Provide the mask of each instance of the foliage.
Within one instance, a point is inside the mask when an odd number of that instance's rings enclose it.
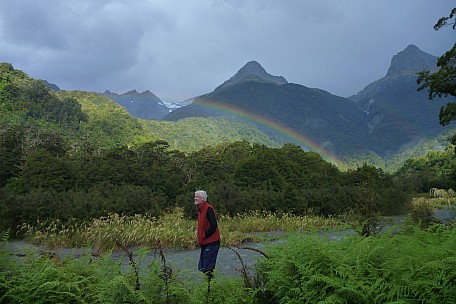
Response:
[[[427,228],[436,221],[433,215],[435,211],[435,206],[428,200],[422,197],[413,200],[412,203],[411,217],[414,222],[419,224],[423,228]]]
[[[32,254],[23,261],[19,259],[9,270],[12,279],[1,285],[5,292],[0,296],[0,303],[172,303],[188,303],[190,296],[189,292],[183,289],[178,282],[173,281],[170,291],[166,293],[160,270],[160,263],[156,260],[146,267],[150,270],[135,275],[132,269],[123,267],[121,261],[113,260],[110,255],[104,255],[93,260],[88,254],[79,259],[65,259],[57,262],[47,257],[41,258],[37,255]],[[140,275],[141,289],[137,289],[134,284],[136,275]],[[140,263],[144,255],[137,257]],[[2,271],[2,275],[6,272]]]
[[[347,172],[348,189],[351,193],[352,204],[350,212],[353,216],[354,221],[358,223],[358,227],[361,235],[368,236],[376,233],[379,222],[380,215],[385,214],[390,215],[395,214],[399,214],[405,211],[408,199],[404,191],[397,186],[397,184],[390,175],[386,174],[380,169],[365,164],[356,170]]]
[[[0,296],[0,303],[160,303],[205,303],[207,297],[204,284],[197,284],[197,282],[186,282],[180,281],[172,274],[167,285],[163,278],[163,271],[159,260],[154,260],[149,264],[144,266],[144,270],[135,274],[131,268],[125,268],[119,260],[114,259],[109,255],[104,255],[98,258],[92,258],[86,255],[79,259],[65,259],[58,262],[48,258],[40,258],[32,256],[23,261],[18,261],[11,269],[11,280],[4,282],[0,287],[4,291]],[[211,297],[214,303],[252,303],[252,296],[249,290],[242,288],[242,281],[236,279],[220,278],[213,281]],[[141,264],[144,259],[145,252],[135,259]],[[135,287],[136,274],[139,277],[140,286]]]
[[[372,177],[371,190],[362,192],[357,175],[362,178],[361,171],[342,172],[315,152],[306,152],[298,145],[287,143],[280,147],[275,146],[259,133],[254,132],[243,122],[226,119],[189,119],[173,124],[166,122],[155,123],[134,119],[122,108],[104,96],[94,93],[71,91],[52,92],[39,81],[34,80],[6,63],[1,66],[2,115],[6,118],[0,130],[0,178],[0,213],[2,229],[12,229],[13,234],[21,224],[35,225],[36,221],[59,220],[64,224],[74,221],[79,224],[114,213],[128,216],[147,214],[158,217],[176,207],[183,208],[185,217],[195,217],[191,198],[195,189],[206,189],[219,215],[231,215],[259,211],[297,215],[320,215],[328,217],[349,212],[374,201],[378,213],[393,214],[402,211],[412,187],[406,188],[400,179],[395,179],[381,170]],[[244,141],[230,142],[219,136],[227,125],[233,126],[237,133],[231,136],[259,141],[255,143]],[[178,134],[183,136],[188,128],[189,147],[187,153],[172,149]],[[165,133],[175,137],[172,144],[160,139]],[[293,92],[299,88],[289,87]]]
[[[159,139],[166,141],[172,149],[188,152],[195,152],[209,146],[216,146],[225,143],[230,143],[238,141],[246,141],[252,143],[256,143],[272,147],[278,147],[278,143],[265,134],[252,124],[233,119],[223,118],[212,118],[214,117],[202,118],[193,117],[179,120],[175,122],[147,120],[140,119],[139,121],[149,138],[158,140]]]
[[[385,166],[385,171],[390,173],[394,173],[398,171],[404,164],[408,159],[413,158],[418,158],[426,156],[427,153],[431,151],[438,151],[447,149],[451,149],[452,145],[450,142],[452,137],[456,135],[456,129],[449,129],[444,131],[436,137],[425,141],[419,145],[407,147],[400,153],[396,154],[386,161]]]
[[[439,70],[433,74],[429,71],[421,71],[417,80],[418,84],[423,83],[417,90],[429,89],[429,99],[432,99],[436,97],[449,96],[456,96],[456,42],[453,47],[438,59],[437,66]],[[444,127],[456,118],[456,104],[452,102],[441,108],[439,116],[440,122]],[[434,27],[435,30],[439,30],[446,25],[452,25],[453,31],[455,27],[456,8],[453,8],[449,16],[447,17],[440,18]],[[453,139],[454,143],[456,142],[456,135]]]
[[[456,189],[456,158],[454,146],[450,145],[447,149],[439,151],[430,151],[423,157],[411,158],[405,162],[395,175],[402,180],[410,185],[415,192],[422,193],[428,192],[432,188]]]
[[[413,223],[419,224],[422,228],[426,228],[432,225],[440,222],[434,215],[437,209],[446,208],[444,209],[451,210],[456,203],[456,192],[452,189],[444,190],[446,189],[431,188],[428,194],[419,197],[413,198],[411,206],[411,219],[415,222]]]
[[[373,238],[346,237],[339,240],[330,240],[317,236],[294,236],[284,244],[272,247],[268,252],[271,258],[261,261],[258,270],[265,281],[265,289],[261,293],[270,295],[271,303],[384,303],[388,302],[403,303],[450,303],[456,301],[456,291],[454,281],[456,277],[454,251],[456,243],[456,231],[455,227],[433,232],[416,230],[410,235],[383,235]]]
[[[375,166],[379,168],[381,168],[385,169],[386,167],[386,162],[379,155],[372,151],[365,151],[367,152],[358,153],[352,152],[354,153],[348,153],[343,156],[343,160],[346,162],[348,167],[351,168],[356,168],[362,166],[363,164],[367,164]]]
[[[169,149],[169,145],[163,141],[147,143],[130,148],[125,147],[112,149],[96,155],[77,155],[65,152],[67,148],[61,146],[57,136],[54,144],[34,150],[21,160],[23,166],[7,183],[0,193],[2,197],[0,204],[4,206],[2,217],[9,219],[6,228],[25,224],[34,224],[37,219],[57,219],[65,221],[75,218],[80,222],[112,213],[131,215],[148,213],[157,216],[177,206],[183,208],[186,216],[195,216],[190,197],[197,188],[204,188],[209,194],[219,214],[233,215],[256,210],[291,213],[299,215],[314,214],[327,216],[344,213],[355,207],[355,188],[362,177],[361,171],[340,172],[335,166],[324,161],[318,154],[304,151],[294,144],[287,144],[280,148],[273,148],[245,142],[238,142],[206,148],[188,155]],[[393,183],[390,176],[378,168],[378,174],[371,177],[376,186],[372,189],[378,197],[379,211],[388,214],[400,212],[407,199],[400,182]],[[365,196],[361,195],[357,201],[362,202]]]
[[[7,180],[11,178],[17,174],[20,170],[20,166],[22,157],[22,151],[21,147],[22,141],[22,129],[12,126],[11,126],[1,130],[0,131],[0,188],[6,185]]]
[[[95,93],[78,91],[60,91],[55,94],[63,99],[68,98],[74,98],[80,105],[82,110],[87,116],[87,121],[81,123],[81,131],[78,135],[74,147],[74,152],[91,153],[98,153],[104,150],[142,143],[147,141],[142,127],[138,120],[132,117],[125,109],[103,95]]]
[[[13,123],[11,124],[24,123],[26,119],[39,120],[44,123],[50,123],[55,124],[61,127],[73,128],[78,129],[80,122],[87,120],[86,115],[82,112],[80,104],[71,97],[61,99],[54,95],[52,91],[42,81],[30,79],[25,73],[15,70],[10,64],[0,63],[0,104],[3,111],[2,115],[3,120],[2,124]],[[14,114],[11,116],[4,114]]]

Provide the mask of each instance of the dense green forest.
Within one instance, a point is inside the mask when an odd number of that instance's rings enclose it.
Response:
[[[51,92],[43,82],[29,78],[26,74],[13,68],[10,64],[2,63],[0,67],[0,150],[0,207],[1,229],[13,229],[23,223],[32,223],[39,219],[57,218],[65,221],[74,218],[81,221],[115,212],[128,215],[142,213],[156,215],[175,207],[183,207],[188,215],[193,214],[191,197],[196,189],[205,188],[221,214],[231,215],[252,210],[262,210],[300,214],[334,215],[362,209],[363,198],[367,193],[371,199],[369,212],[380,212],[384,214],[396,214],[404,211],[413,192],[426,192],[432,187],[455,188],[456,162],[451,146],[446,151],[430,152],[425,158],[411,159],[395,174],[385,172],[380,168],[361,163],[356,169],[342,171],[316,153],[303,151],[299,146],[289,143],[279,147],[260,134],[247,131],[232,135],[236,141],[229,142],[228,137],[216,139],[217,146],[200,139],[201,132],[220,129],[228,121],[214,120],[185,120],[177,123],[181,130],[179,135],[192,137],[189,146],[182,150],[177,149],[179,138],[170,123],[161,124],[134,119],[124,109],[105,97],[95,93],[72,91]],[[260,142],[242,140],[245,135]],[[159,134],[169,134],[165,141]],[[202,128],[199,134],[195,125]]]
[[[160,121],[139,119],[149,139],[162,140],[167,142],[171,149],[187,152],[196,152],[207,146],[215,146],[219,144],[245,140],[249,142],[265,145],[269,147],[279,147],[280,145],[277,141],[271,138],[252,124],[221,117],[210,117],[206,118],[192,117],[173,122],[169,121]]]

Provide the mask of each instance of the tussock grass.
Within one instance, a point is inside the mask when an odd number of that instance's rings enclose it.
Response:
[[[262,236],[256,233],[278,231],[289,232],[325,230],[330,229],[334,230],[348,228],[348,225],[344,224],[339,218],[333,217],[326,218],[317,216],[301,216],[285,213],[277,214],[270,212],[262,212],[257,211],[244,214],[239,214],[233,217],[223,216],[219,218],[222,236],[226,245],[238,245],[243,242],[248,241],[253,241]]]
[[[116,241],[126,247],[137,246],[146,246],[156,248],[194,248],[196,244],[196,220],[185,219],[183,210],[179,208],[160,217],[155,217],[148,215],[125,216],[114,214],[87,222],[79,223],[72,221],[68,223],[63,223],[57,220],[50,222],[37,222],[35,226],[25,225],[21,229],[25,234],[25,238],[32,243],[43,244],[53,247],[82,247],[89,246],[101,251],[117,249]],[[276,214],[268,212],[252,212],[231,217],[220,215],[218,221],[222,238],[222,243],[229,246],[236,245],[261,238],[258,232],[279,231],[289,232],[294,231],[304,231],[345,228],[348,226],[338,219],[333,217],[326,218],[314,216],[297,216],[289,214]]]

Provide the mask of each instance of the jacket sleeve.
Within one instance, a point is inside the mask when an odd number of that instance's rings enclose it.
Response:
[[[207,210],[206,217],[211,225],[209,227],[205,234],[205,238],[207,239],[208,238],[215,232],[217,227],[217,223],[214,211],[212,208],[208,208]]]

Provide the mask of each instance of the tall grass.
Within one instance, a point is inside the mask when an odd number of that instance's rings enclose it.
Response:
[[[25,225],[21,229],[25,234],[25,238],[33,243],[44,244],[53,247],[76,247],[91,246],[102,251],[116,249],[118,243],[127,247],[139,245],[157,248],[194,248],[196,243],[196,221],[184,218],[183,209],[176,209],[171,213],[165,214],[161,217],[154,217],[147,215],[123,216],[114,214],[84,223],[71,222],[67,223],[62,223],[58,220],[50,222],[37,222],[35,226]],[[222,238],[222,244],[227,245],[237,245],[243,242],[261,237],[252,233],[270,231],[308,231],[318,229],[335,229],[348,227],[344,223],[336,218],[326,218],[314,216],[296,216],[289,214],[280,214],[254,212],[232,217],[220,216],[218,220]]]

